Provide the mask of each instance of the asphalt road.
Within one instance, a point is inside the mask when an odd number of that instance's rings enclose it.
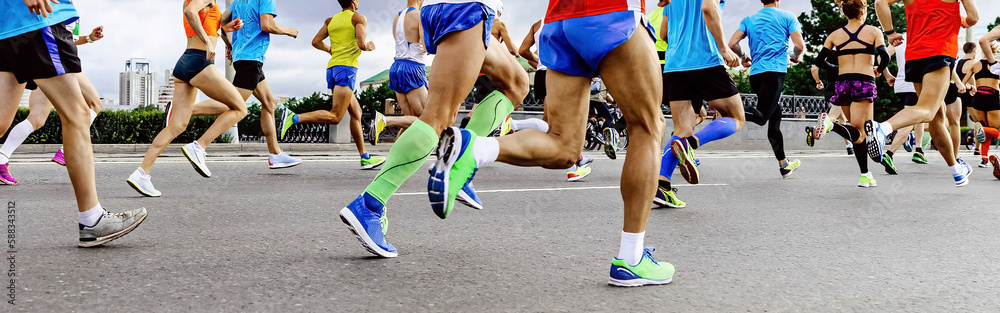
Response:
[[[717,152],[701,155],[702,186],[678,185],[679,195],[690,206],[685,209],[659,209],[652,212],[645,242],[658,248],[654,255],[677,266],[674,282],[663,287],[617,288],[607,286],[610,259],[617,253],[622,214],[618,183],[622,162],[599,157],[591,176],[579,183],[565,183],[564,172],[494,164],[481,169],[474,180],[487,209],[482,211],[460,208],[444,221],[432,214],[424,192],[426,175],[422,169],[389,203],[389,240],[400,250],[399,258],[374,259],[339,220],[336,213],[360,193],[377,172],[359,170],[354,157],[310,157],[300,166],[284,170],[268,170],[264,157],[209,157],[213,178],[201,178],[182,157],[165,157],[154,167],[153,182],[164,196],[144,199],[123,182],[139,163],[137,158],[99,158],[96,172],[102,204],[113,211],[146,207],[150,217],[134,232],[99,249],[76,248],[77,220],[70,184],[64,169],[38,156],[16,158],[12,165],[20,186],[0,186],[0,201],[16,201],[16,306],[1,304],[4,312],[218,311],[363,312],[375,311],[512,312],[687,312],[1000,311],[1000,242],[995,237],[1000,225],[1000,183],[987,170],[977,169],[968,188],[956,188],[939,155],[930,151],[930,166],[898,161],[901,174],[892,178],[873,165],[880,187],[869,189],[856,188],[858,173],[854,158],[834,152],[791,156],[803,159],[802,168],[789,179],[780,179],[773,158],[764,153]]]

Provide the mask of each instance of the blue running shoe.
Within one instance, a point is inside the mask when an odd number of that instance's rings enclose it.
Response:
[[[341,219],[355,235],[362,244],[365,249],[372,253],[381,257],[390,258],[398,256],[396,248],[392,245],[385,241],[384,230],[387,225],[387,219],[384,219],[384,208],[378,208],[377,212],[369,208],[368,203],[376,204],[379,201],[366,195],[360,196],[346,207],[340,211],[340,215]]]
[[[908,139],[904,142],[904,149],[908,152],[913,152],[913,148],[916,146],[915,137],[914,135],[911,131],[908,135]]]
[[[454,203],[461,188],[450,188],[456,186],[464,186],[471,182],[478,168],[471,149],[477,135],[472,131],[455,127],[448,127],[442,133],[437,150],[438,160],[431,170],[431,174],[428,180],[427,190],[432,209],[438,217],[443,219],[448,217],[454,206]]]
[[[470,181],[459,192],[455,200],[467,206],[477,210],[483,210],[483,204],[481,200],[476,193],[474,187]]]
[[[963,170],[962,173],[952,175],[955,181],[957,187],[962,187],[968,185],[969,181],[968,177],[971,176],[972,170],[973,172],[972,166],[967,163],[963,160],[958,160],[959,165],[961,166]]]
[[[634,287],[646,285],[658,285],[670,283],[675,271],[674,265],[665,262],[661,264],[654,259],[650,253],[656,250],[651,247],[646,247],[639,263],[633,267],[623,260],[618,258],[613,258],[612,265],[610,269],[610,277],[609,284],[614,286],[629,287]]]

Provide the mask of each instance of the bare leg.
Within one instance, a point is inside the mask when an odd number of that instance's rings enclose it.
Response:
[[[454,124],[458,109],[472,88],[485,60],[487,51],[483,45],[483,25],[481,23],[468,30],[449,34],[447,40],[443,40],[438,47],[438,53],[435,59],[435,66],[432,66],[429,75],[430,82],[436,79],[446,80],[450,83],[435,83],[430,85],[426,109],[418,118],[433,128],[438,135],[444,129]],[[496,40],[490,40],[492,45]]]
[[[350,87],[344,86],[335,86],[331,93],[332,103],[330,111],[317,110],[316,111],[298,114],[299,123],[312,124],[340,124],[345,115],[352,103],[352,98],[356,98]]]
[[[959,123],[962,111],[962,105],[961,98],[958,98],[956,103],[947,105],[947,116],[949,132],[952,139],[952,148],[954,151],[956,156],[959,155],[959,149],[961,141],[960,124]]]
[[[195,104],[192,112],[192,116],[217,116],[223,114],[230,109],[223,103],[213,99],[208,99],[203,101],[202,101]]]
[[[72,183],[77,201],[79,212],[84,212],[99,205],[96,188],[94,160],[90,136],[90,113],[78,80],[79,74],[65,74],[51,78],[34,80],[42,91],[46,92],[59,114],[62,126],[66,166]]]
[[[270,154],[281,154],[282,150],[278,142],[277,130],[276,129],[274,112],[277,107],[277,100],[266,80],[262,80],[256,87],[252,94],[261,102],[260,123],[268,148]],[[242,94],[244,89],[237,88]],[[246,100],[248,97],[244,97]]]
[[[910,133],[913,129],[913,126],[909,126],[898,130],[895,136],[892,141],[892,145],[885,151],[894,153],[907,141]]]
[[[228,106],[229,110],[219,116],[213,123],[197,141],[201,147],[206,148],[217,138],[235,125],[247,115],[247,110],[245,101],[235,87],[220,73],[213,67],[208,67],[191,80],[191,85],[196,87],[209,97],[220,101]]]
[[[29,100],[29,113],[27,120],[29,121],[36,131],[45,125],[53,107],[51,102],[41,90],[34,90],[30,93]]]
[[[924,76],[924,82],[914,84],[919,97],[917,105],[905,108],[887,121],[894,128],[912,125],[930,120],[929,128],[932,138],[939,138],[939,144],[944,147],[952,147],[951,138],[945,121],[944,98],[947,92],[950,75],[950,68],[943,67]],[[949,167],[954,166],[957,158],[951,149],[938,149]]]
[[[362,120],[361,122],[362,111],[356,97],[351,95],[348,110],[350,110],[350,128],[351,134],[360,155],[363,155],[367,153],[363,135]]]
[[[915,125],[913,125],[913,129],[916,145],[916,147],[922,147],[923,143],[923,139],[925,130],[928,124],[926,123],[919,123]]]
[[[151,169],[155,161],[165,148],[180,134],[186,129],[190,120],[193,105],[196,100],[198,93],[198,89],[185,82],[175,79],[175,89],[172,101],[172,116],[167,127],[160,131],[156,136],[145,154],[142,162],[140,168],[148,175],[152,173]]]
[[[9,129],[12,123],[18,108],[19,103],[24,91],[25,84],[19,84],[13,74],[9,72],[0,72],[0,133],[5,134]]]
[[[89,108],[94,112],[100,113],[103,109],[103,105],[101,101],[100,96],[96,89],[89,80],[82,72],[77,76],[77,80],[80,86],[83,95],[86,101]]]

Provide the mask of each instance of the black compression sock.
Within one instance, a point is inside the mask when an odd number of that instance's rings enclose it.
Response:
[[[868,163],[868,148],[866,143],[863,142],[859,144],[854,144],[855,154],[856,158],[858,162],[861,173],[864,174],[869,172]]]
[[[922,154],[923,152],[922,147],[916,147],[915,150],[915,152],[920,153]]]
[[[686,138],[689,146],[692,149],[698,149],[700,145],[699,141],[695,136],[691,136]]]
[[[460,128],[466,128],[470,120],[470,117],[467,116],[463,118],[460,124]]]
[[[671,190],[671,182],[667,180],[659,180],[659,186],[660,188],[664,188],[666,190]]]
[[[894,152],[890,151],[886,151],[886,153],[891,159],[894,155]]]

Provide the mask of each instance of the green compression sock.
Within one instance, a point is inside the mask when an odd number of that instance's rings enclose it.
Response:
[[[422,121],[417,120],[398,138],[391,148],[385,163],[373,182],[369,184],[365,191],[378,200],[384,205],[388,200],[410,176],[420,169],[424,162],[437,146],[439,137],[432,127]]]
[[[473,113],[466,128],[478,134],[488,134],[501,125],[509,114],[513,112],[514,108],[510,100],[502,93],[498,91],[495,91],[490,94],[478,105]]]

